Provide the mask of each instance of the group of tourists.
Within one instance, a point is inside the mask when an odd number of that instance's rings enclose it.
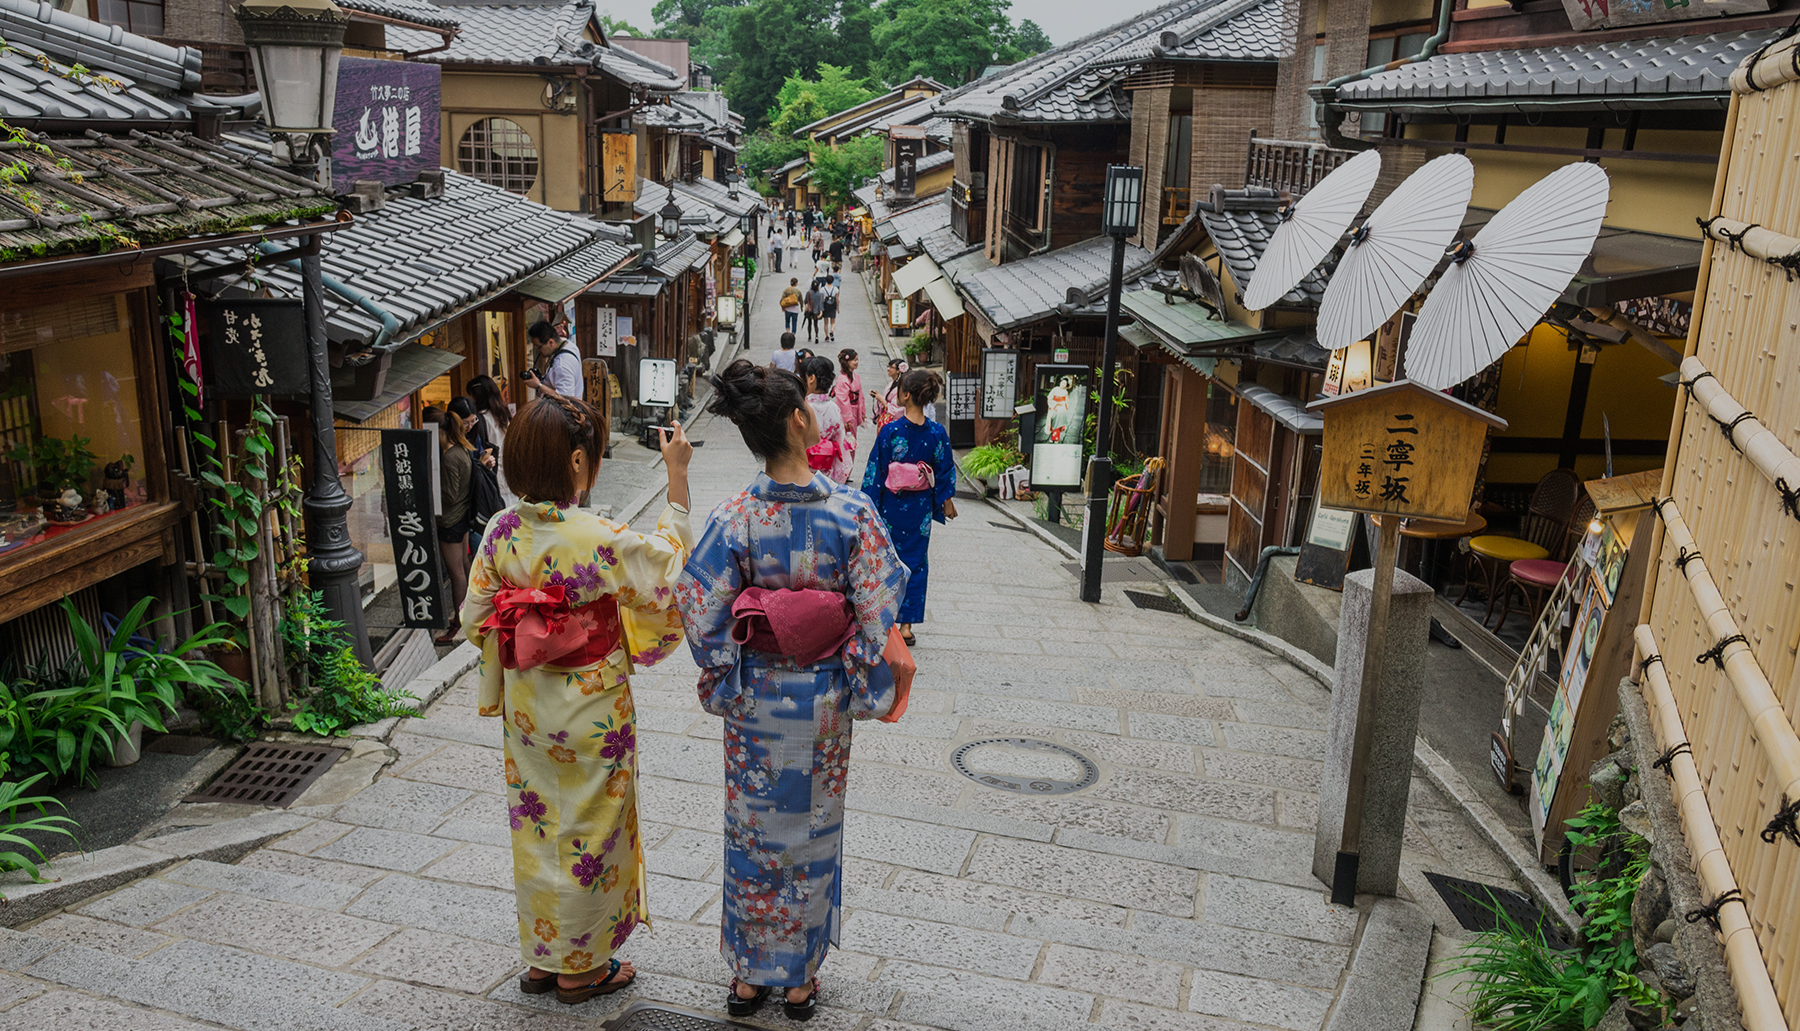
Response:
[[[673,653],[685,638],[701,672],[697,688],[704,709],[724,719],[724,890],[721,950],[734,976],[725,1001],[731,1016],[750,1016],[776,996],[789,1019],[810,1019],[820,1000],[817,973],[841,926],[843,811],[853,720],[893,715],[905,702],[888,662],[924,617],[931,525],[955,517],[955,471],[946,433],[929,414],[943,387],[938,375],[890,361],[887,392],[865,391],[853,348],[828,357],[797,346],[794,310],[779,349],[767,365],[740,358],[715,377],[708,411],[733,423],[764,468],[745,489],[715,508],[697,540],[689,524],[687,471],[693,449],[679,422],[657,433],[667,475],[667,503],[651,532],[638,532],[589,512],[577,501],[592,487],[605,451],[605,419],[580,398],[578,360],[564,383],[562,338],[548,325],[538,350],[540,374],[525,381],[541,395],[514,411],[499,387],[474,385],[443,414],[446,482],[504,470],[508,504],[484,520],[446,495],[440,535],[453,568],[463,634],[482,649],[478,711],[501,720],[524,990],[573,1004],[629,986],[638,971],[614,955],[647,916],[638,810],[638,746],[629,677]],[[824,341],[835,339],[836,262],[822,267],[809,293],[832,290],[833,307],[818,306]],[[860,488],[851,485],[865,426],[875,430]]]
[[[829,343],[834,342],[841,297],[841,274],[837,266],[827,263],[819,265],[807,291],[801,292],[799,277],[791,277],[778,302],[783,314],[786,333],[798,333],[803,325],[807,340]]]

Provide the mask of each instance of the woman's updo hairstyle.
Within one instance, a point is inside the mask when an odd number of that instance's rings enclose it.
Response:
[[[907,372],[899,379],[898,390],[905,394],[916,404],[922,407],[927,407],[934,403],[940,395],[942,387],[942,381],[936,373],[923,369],[915,369]]]
[[[728,419],[738,427],[748,448],[758,457],[767,460],[783,456],[790,448],[786,423],[791,413],[806,407],[803,384],[793,373],[758,365],[750,360],[739,358],[718,375],[708,377],[716,392],[706,408],[710,413]]]
[[[600,435],[603,422],[598,411],[584,401],[544,395],[525,404],[514,417],[508,429],[501,455],[508,486],[521,498],[529,502],[557,503],[573,500],[590,485],[576,483],[569,461],[575,449],[587,453],[589,469],[597,469],[605,447]]]
[[[803,366],[797,370],[804,384],[805,377],[811,377],[814,381],[813,385],[817,393],[824,394],[830,392],[835,376],[833,364],[829,358],[815,355],[804,362]]]
[[[846,348],[841,350],[838,355],[839,367],[841,374],[846,377],[852,375],[851,362],[860,358],[858,353],[855,349]]]

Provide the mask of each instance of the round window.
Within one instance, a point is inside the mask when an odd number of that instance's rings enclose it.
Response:
[[[459,170],[510,192],[526,194],[538,178],[539,158],[537,149],[528,131],[516,122],[503,117],[490,117],[474,123],[464,132],[459,142],[457,158]]]

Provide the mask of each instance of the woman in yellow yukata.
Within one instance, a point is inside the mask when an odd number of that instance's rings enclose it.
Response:
[[[574,500],[592,486],[604,448],[598,413],[581,401],[544,397],[524,406],[509,426],[503,459],[510,488],[522,500],[490,521],[472,569],[461,621],[467,638],[481,647],[479,714],[501,717],[521,954],[528,969],[519,977],[521,990],[533,994],[556,991],[559,1001],[570,1005],[623,988],[636,977],[632,966],[611,958],[647,915],[637,808],[637,743],[629,674],[666,658],[684,639],[672,592],[690,552],[687,469],[692,449],[678,423],[662,436],[669,500],[653,533],[642,534],[582,510]]]

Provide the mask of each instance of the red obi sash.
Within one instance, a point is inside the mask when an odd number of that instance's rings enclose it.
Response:
[[[495,612],[482,624],[482,631],[497,634],[501,663],[505,668],[522,670],[544,665],[581,667],[599,664],[619,646],[623,636],[616,596],[608,595],[581,607],[570,609],[562,584],[541,588],[502,587],[494,596]]]

